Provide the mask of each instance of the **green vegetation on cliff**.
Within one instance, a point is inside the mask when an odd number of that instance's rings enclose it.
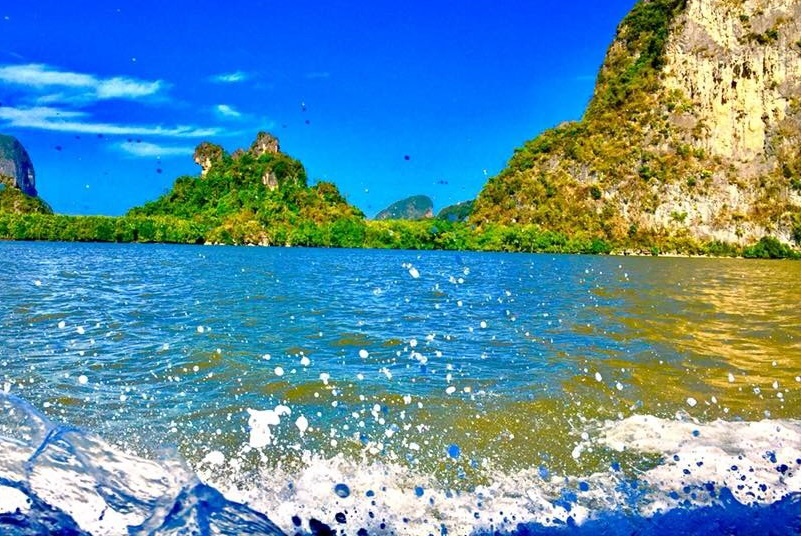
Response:
[[[712,127],[701,111],[705,95],[689,95],[668,82],[666,49],[676,33],[697,21],[688,21],[685,10],[689,0],[640,0],[621,23],[598,76],[594,94],[581,121],[566,123],[544,132],[515,150],[505,169],[488,181],[476,202],[470,222],[482,228],[491,224],[518,225],[534,224],[551,231],[572,236],[579,231],[615,245],[617,249],[693,252],[707,244],[735,243],[743,246],[764,236],[777,235],[798,248],[800,239],[799,197],[799,88],[796,80],[796,97],[778,94],[776,103],[789,103],[783,120],[767,129],[766,153],[751,160],[739,154],[730,157],[710,152]],[[733,79],[716,81],[712,91],[752,85],[753,73],[742,65],[724,66],[733,70]],[[790,35],[793,30],[792,18],[767,13],[763,16],[777,18],[776,26]],[[697,28],[691,38],[701,35],[698,49],[704,51],[706,34]],[[718,16],[730,17],[729,8],[711,7]],[[714,58],[727,63],[726,51],[716,50]],[[675,79],[700,75],[672,72]],[[793,56],[797,51],[783,51],[780,57]],[[776,42],[753,46],[778,47]]]
[[[182,176],[177,179],[171,191],[158,199],[128,212],[130,217],[165,216],[181,218],[203,225],[208,230],[204,240],[211,242],[291,245],[320,244],[354,244],[361,236],[364,216],[358,209],[348,204],[333,183],[321,182],[309,187],[303,164],[278,150],[278,141],[267,133],[261,133],[248,151],[239,150],[228,156],[220,147],[205,143],[196,149],[196,160],[204,167],[201,176]]]
[[[17,188],[4,184],[0,182],[0,213],[6,213],[27,214],[31,213],[46,214],[52,213],[52,210],[46,202],[40,198],[27,195]]]

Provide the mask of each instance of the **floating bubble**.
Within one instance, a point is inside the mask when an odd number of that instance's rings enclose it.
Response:
[[[369,357],[369,353],[367,350],[363,349],[362,348],[359,352],[359,357],[363,359],[367,359]]]
[[[335,494],[341,498],[347,498],[350,494],[350,489],[345,483],[339,483],[334,486],[334,490]]]
[[[452,444],[448,446],[446,451],[449,457],[455,459],[459,458],[460,454],[461,454],[461,450],[459,446],[455,444]]]

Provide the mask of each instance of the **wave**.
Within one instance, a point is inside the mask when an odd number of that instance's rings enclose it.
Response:
[[[330,459],[305,451],[301,462],[244,470],[241,458],[264,455],[273,446],[251,447],[248,454],[228,457],[219,452],[192,465],[169,451],[152,460],[125,453],[98,437],[72,427],[55,424],[28,403],[12,395],[0,394],[0,533],[7,534],[305,534],[543,534],[550,535],[579,534],[800,534],[800,422],[796,420],[765,420],[757,422],[718,421],[703,423],[681,416],[668,419],[642,415],[587,425],[588,435],[573,449],[574,458],[591,458],[602,450],[622,456],[605,471],[582,476],[561,476],[546,467],[493,471],[492,462],[483,462],[483,478],[464,490],[442,485],[437,478],[399,461],[336,456]],[[629,453],[640,453],[641,466],[626,464]]]
[[[156,534],[241,534],[282,535],[282,531],[263,514],[241,504],[227,500],[215,489],[202,483],[179,457],[166,454],[158,460],[148,460],[123,453],[96,436],[53,423],[26,402],[4,393],[0,399],[0,533],[17,535]]]

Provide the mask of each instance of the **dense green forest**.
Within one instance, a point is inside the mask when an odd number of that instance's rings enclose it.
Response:
[[[608,254],[612,252],[646,254],[679,253],[691,255],[740,256],[755,258],[799,258],[799,254],[774,238],[765,238],[756,244],[746,248],[724,243],[667,242],[643,248],[615,245],[601,239],[579,234],[572,236],[544,230],[535,225],[509,226],[493,225],[478,229],[470,224],[439,219],[412,221],[395,220],[377,221],[356,219],[317,224],[305,222],[294,225],[282,224],[259,233],[273,238],[271,245],[290,246],[428,250],[466,250],[489,251],[564,253]],[[180,243],[199,244],[213,242],[232,245],[255,244],[247,239],[255,232],[249,225],[227,227],[222,235],[220,227],[211,222],[179,217],[130,215],[119,217],[57,215],[40,213],[30,214],[0,212],[0,239],[21,240],[164,243]]]

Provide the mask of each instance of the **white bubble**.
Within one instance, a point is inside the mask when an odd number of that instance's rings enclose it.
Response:
[[[325,384],[323,385],[328,385],[329,380],[330,378],[330,374],[326,373],[322,373],[319,375],[319,379]]]
[[[62,320],[58,324],[58,328],[60,329],[64,329],[66,326],[66,322]]]
[[[83,326],[79,326],[76,328],[76,332],[80,335],[83,335],[85,332],[85,330]]]
[[[603,378],[602,379],[602,375],[598,372],[595,373],[595,378],[597,382],[601,382]]]
[[[416,279],[420,277],[420,274],[418,270],[414,267],[410,267],[408,271],[412,278]]]
[[[697,404],[698,403],[696,399],[692,397],[688,397],[686,401],[689,406],[691,407],[695,407]]]
[[[78,377],[78,380],[79,384],[87,384],[88,382],[88,378],[86,375],[82,374]]]
[[[732,373],[728,373],[728,380],[731,384],[732,383],[735,381],[735,378],[733,374]]]
[[[359,357],[362,359],[366,359],[369,357],[369,353],[367,350],[363,349],[362,348],[359,352]]]
[[[274,370],[275,375],[279,376],[283,376],[284,375],[284,371],[282,367],[276,367]]]
[[[42,284],[41,280],[38,280],[38,279],[34,281],[34,285],[37,286],[41,286]]]
[[[452,386],[450,386],[446,389],[445,393],[450,395],[454,393],[456,391],[456,387]]]
[[[308,420],[302,415],[296,419],[295,424],[299,430],[301,437],[306,432],[309,426]]]
[[[199,325],[196,329],[198,333],[203,333],[205,329],[204,328],[204,327]]]
[[[225,457],[223,453],[215,450],[210,452],[203,458],[202,462],[217,466],[224,464],[225,460]]]
[[[480,322],[480,327],[483,329],[487,328],[487,322],[483,320],[483,321]]]
[[[616,389],[620,391],[623,390],[624,387],[623,387],[622,383],[618,382],[616,382]]]

